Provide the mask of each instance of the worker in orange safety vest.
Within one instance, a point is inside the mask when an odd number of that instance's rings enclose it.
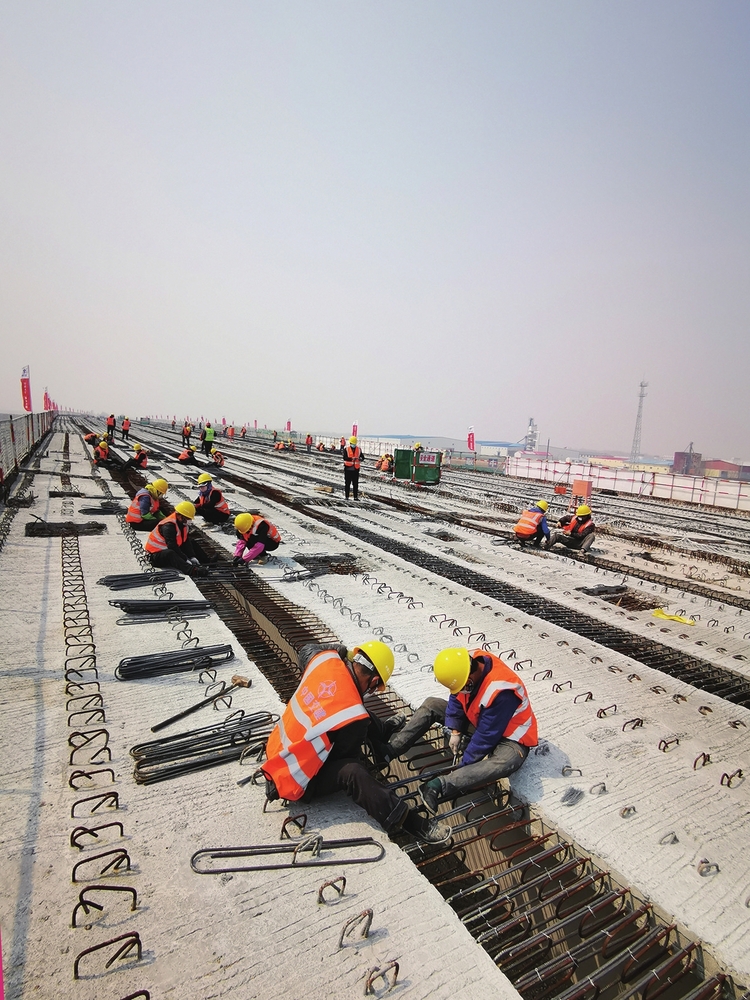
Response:
[[[595,525],[593,521],[591,508],[585,503],[577,507],[575,515],[567,514],[560,518],[558,525],[562,530],[553,532],[547,544],[548,549],[556,544],[562,544],[567,548],[579,551],[582,557],[586,557],[595,539]]]
[[[199,494],[194,503],[197,515],[201,516],[210,524],[225,524],[230,518],[230,508],[222,492],[213,485],[213,477],[210,473],[204,472],[198,476]]]
[[[125,417],[122,423],[121,432],[121,439],[124,441],[129,439],[129,432],[131,425],[129,417]]]
[[[349,439],[349,443],[342,447],[342,452],[344,463],[344,471],[345,493],[346,499],[349,500],[351,490],[355,501],[359,500],[359,473],[362,457],[362,453],[357,443],[357,437],[353,435]]]
[[[377,748],[378,756],[386,763],[408,750],[437,722],[450,731],[449,748],[457,761],[462,752],[460,765],[449,773],[423,783],[418,790],[427,811],[434,815],[440,803],[464,794],[475,788],[501,779],[518,770],[525,761],[531,748],[538,745],[537,721],[532,709],[526,688],[519,675],[499,658],[480,649],[450,648],[440,652],[433,664],[434,677],[450,691],[450,699],[428,698],[399,732],[392,736],[387,746]]]
[[[514,528],[515,535],[522,549],[528,541],[538,548],[544,538],[549,544],[550,532],[546,519],[546,513],[549,507],[547,500],[541,499],[528,509],[524,510]]]
[[[394,659],[392,650],[384,643],[373,639],[349,651],[345,646],[310,643],[300,648],[299,661],[302,679],[266,744],[266,762],[261,766],[266,782],[266,794],[269,802],[278,798],[305,802],[343,790],[388,832],[404,829],[431,843],[443,843],[451,837],[451,828],[442,822],[424,817],[410,807],[407,801],[372,776],[365,765],[360,747],[374,728],[381,739],[389,733],[385,723],[370,716],[363,700],[367,694],[384,689],[393,671]]]
[[[157,522],[163,519],[165,515],[161,508],[161,500],[166,494],[169,484],[163,479],[157,479],[147,484],[144,488],[137,491],[126,513],[125,520],[134,531],[152,531]]]
[[[158,568],[174,568],[193,576],[205,576],[209,573],[206,564],[214,560],[202,549],[196,539],[189,538],[189,522],[195,517],[195,507],[190,501],[182,501],[175,506],[173,513],[159,522],[150,533],[144,546],[152,565]]]

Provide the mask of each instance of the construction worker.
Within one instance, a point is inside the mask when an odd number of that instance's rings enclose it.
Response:
[[[109,446],[106,435],[105,435],[94,448],[93,459],[93,464],[96,465],[110,462],[110,457]]]
[[[595,526],[593,521],[591,508],[585,504],[577,506],[575,515],[567,514],[560,518],[557,526],[562,529],[552,533],[546,547],[550,548],[559,543],[571,549],[579,551],[585,557],[594,542],[595,534]]]
[[[235,436],[235,429],[233,425],[230,425],[227,430],[227,437],[232,444]]]
[[[201,434],[202,449],[204,454],[208,457],[210,456],[213,443],[215,439],[216,433],[210,422],[207,422]]]
[[[287,450],[292,451],[296,451],[296,447],[295,444],[291,438],[287,440]]]
[[[215,448],[211,448],[210,453],[210,457],[212,458],[215,465],[220,468],[225,465],[225,459],[222,452]]]
[[[514,527],[514,531],[521,548],[525,547],[527,542],[532,543],[536,548],[540,546],[542,539],[546,539],[548,545],[550,538],[550,531],[546,519],[546,513],[549,506],[547,500],[541,499],[524,511]]]
[[[380,737],[388,734],[382,722],[370,716],[363,702],[365,695],[384,689],[394,669],[393,652],[384,642],[368,641],[348,651],[345,646],[310,643],[300,648],[299,659],[302,680],[265,745],[267,758],[261,769],[266,779],[266,800],[310,801],[343,790],[389,833],[404,829],[429,843],[444,843],[450,839],[451,828],[439,820],[421,815],[391,789],[373,777],[365,766],[360,747],[374,728]]]
[[[165,496],[168,489],[168,483],[163,479],[156,479],[137,492],[133,498],[126,514],[125,519],[132,529],[138,531],[151,531],[155,526],[157,522],[163,519],[165,515],[160,506],[161,499]]]
[[[182,427],[181,433],[183,446],[188,447],[190,446],[190,438],[193,430],[192,426],[189,421],[185,421]]]
[[[121,437],[122,441],[129,440],[129,432],[131,425],[129,417],[125,417],[122,424],[121,431]]]
[[[106,420],[107,434],[110,440],[114,441],[115,437],[116,425],[116,420],[114,414],[110,414],[110,416]]]
[[[274,445],[277,441],[278,434],[277,430],[274,429],[273,434],[273,438]]]
[[[198,477],[199,494],[194,503],[196,510],[196,514],[202,516],[209,524],[224,524],[230,518],[230,510],[228,504],[221,491],[213,486],[213,477],[208,472],[203,472]]]
[[[413,447],[413,452],[418,453],[423,450],[423,446],[422,446],[421,442],[416,442]]]
[[[353,435],[349,438],[348,444],[342,448],[344,463],[345,496],[348,501],[351,489],[353,492],[353,499],[357,502],[359,491],[359,473],[362,456],[361,450],[357,444],[357,437]]]
[[[317,451],[322,452],[326,451],[325,450],[325,446],[323,442],[319,441],[316,447]]]
[[[144,471],[147,467],[148,461],[148,454],[147,450],[143,448],[141,444],[137,443],[133,445],[134,455],[123,464],[123,471],[133,468],[138,468]]]
[[[245,439],[247,431],[247,429],[245,425],[243,425],[240,432],[240,437],[243,441]]]
[[[160,568],[172,567],[193,576],[206,576],[208,572],[205,564],[211,561],[198,542],[189,538],[189,522],[195,517],[195,507],[190,501],[182,501],[175,506],[174,513],[166,517],[155,526],[146,540],[145,549],[153,566]]]
[[[405,752],[436,722],[450,730],[449,747],[457,759],[465,738],[469,737],[459,766],[449,773],[423,783],[418,790],[427,811],[434,815],[440,803],[464,794],[476,787],[501,779],[518,770],[525,761],[530,749],[538,744],[537,724],[524,683],[518,675],[499,658],[480,649],[449,648],[440,652],[433,664],[434,677],[450,691],[450,699],[428,698],[399,732],[391,737],[386,747],[377,750],[386,761]]]
[[[305,438],[305,442],[307,453],[310,454],[312,449],[313,441],[312,435],[308,433]]]
[[[241,513],[235,517],[234,522],[238,540],[235,547],[233,565],[238,566],[249,563],[256,559],[261,566],[267,561],[267,553],[275,551],[281,542],[281,537],[277,528],[269,521],[260,515],[255,515],[248,513]]]
[[[184,449],[178,456],[177,461],[183,464],[198,464],[195,453],[196,451],[196,446],[191,446]]]
[[[87,443],[93,445],[98,443],[100,439],[100,435],[93,432],[88,432],[90,433],[85,434],[83,440]]]

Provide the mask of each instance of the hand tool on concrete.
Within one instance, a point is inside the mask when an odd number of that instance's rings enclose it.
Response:
[[[232,684],[223,690],[206,698],[183,711],[159,723],[151,728],[151,732],[156,732],[182,719],[204,707],[209,705],[240,687],[250,688],[252,680],[240,675],[232,675]]]

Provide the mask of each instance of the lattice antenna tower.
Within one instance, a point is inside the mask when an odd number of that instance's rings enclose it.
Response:
[[[630,463],[635,464],[640,456],[641,450],[642,416],[643,406],[643,402],[646,395],[646,389],[649,384],[645,381],[641,381],[639,387],[639,404],[630,457]]]

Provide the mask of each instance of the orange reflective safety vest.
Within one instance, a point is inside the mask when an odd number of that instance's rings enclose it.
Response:
[[[461,704],[472,725],[477,726],[482,708],[490,705],[498,694],[506,690],[512,690],[521,701],[502,737],[532,748],[538,744],[537,720],[532,710],[526,688],[519,676],[497,657],[480,649],[472,652],[471,657],[489,657],[492,662],[492,667],[483,680],[478,691],[469,704],[470,694],[460,692],[455,696]]]
[[[100,460],[104,461],[108,460],[109,456],[109,449],[107,445],[103,445],[99,444],[94,450],[94,457],[96,462]]]
[[[125,419],[122,424],[122,429],[126,431],[130,430],[131,423],[129,419]]]
[[[214,493],[218,493],[221,498],[214,506],[214,509],[220,512],[228,514],[230,513],[230,509],[226,500],[220,490],[212,489],[205,494],[200,493],[195,504],[196,507],[201,507],[209,504],[211,498]]]
[[[534,512],[529,510],[525,510],[514,527],[515,534],[520,537],[530,537],[536,534],[538,528],[545,515],[542,511]]]
[[[178,461],[184,461],[195,455],[191,450],[186,448],[186,449],[182,451],[178,457]]]
[[[576,536],[582,533],[584,529],[594,525],[590,515],[581,523],[576,516],[567,524],[563,526],[563,532],[568,535]]]
[[[215,464],[220,467],[224,467],[225,461],[223,454],[219,451],[216,451],[216,453],[212,457]]]
[[[268,740],[266,748],[267,760],[262,767],[263,774],[274,782],[280,797],[295,801],[301,799],[309,783],[322,767],[330,753],[332,745],[328,733],[344,727],[352,722],[369,718],[359,691],[348,667],[334,650],[323,650],[311,659],[299,685]]]
[[[114,428],[116,426],[116,422],[115,418],[111,417],[109,417],[106,421],[107,428],[110,429]]]
[[[139,502],[140,498],[145,496],[149,498],[150,504],[150,509],[149,513],[153,515],[159,510],[159,500],[155,498],[145,488],[138,491],[131,502],[125,517],[126,522],[131,523],[141,523],[143,519],[140,509]]]
[[[173,513],[161,521],[150,533],[145,544],[145,550],[149,553],[154,553],[167,550],[167,543],[161,532],[161,528],[167,523],[174,523],[176,530],[176,537],[177,545],[180,546],[187,540],[188,534],[188,525],[187,523],[182,526],[177,522],[177,514]]]
[[[359,446],[354,446],[348,445],[345,450],[344,457],[344,466],[348,468],[353,468],[358,470],[360,467],[361,451]]]
[[[259,529],[262,524],[266,524],[268,527],[267,537],[280,544],[281,540],[281,536],[276,526],[269,521],[263,518],[256,518],[251,529],[247,534],[247,538],[258,534]]]

